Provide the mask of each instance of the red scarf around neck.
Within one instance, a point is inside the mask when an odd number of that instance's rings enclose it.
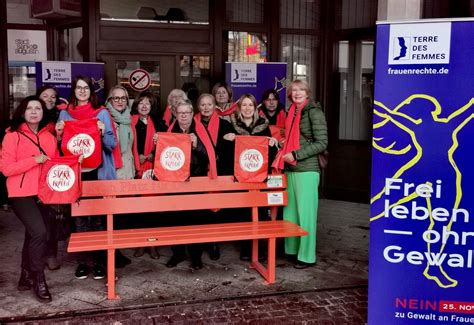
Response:
[[[147,156],[155,150],[155,145],[153,141],[153,136],[156,131],[153,122],[149,115],[147,118],[147,124],[145,141],[144,146],[144,155]],[[143,173],[143,169],[140,163],[139,156],[137,146],[137,139],[136,126],[140,118],[138,114],[131,116],[131,121],[132,131],[134,136],[133,147],[133,153],[136,170],[137,170],[141,176],[142,171]]]
[[[201,122],[195,121],[195,131],[197,135],[202,142],[206,150],[208,156],[209,164],[209,169],[208,176],[212,179],[217,178],[217,172],[216,157],[214,147],[210,138],[204,126]],[[167,131],[167,132],[171,133],[174,126],[176,122],[176,120],[171,123]]]
[[[211,137],[211,139],[215,147],[217,144],[218,135],[219,129],[219,121],[220,119],[216,111],[214,111],[210,118],[207,128],[207,130]],[[199,113],[197,113],[194,118],[196,122],[200,122],[201,124],[202,119],[202,115]]]
[[[166,125],[169,126],[170,126],[172,120],[172,116],[171,109],[170,105],[167,105],[165,109],[164,116],[163,114],[163,119]]]
[[[275,126],[277,126],[281,128],[285,128],[286,118],[286,117],[284,109],[279,109],[279,112],[277,113],[277,117]],[[259,115],[262,117],[267,117],[265,112],[264,112],[263,109],[259,110]],[[277,109],[278,111],[278,108]]]
[[[310,99],[306,99],[301,105],[297,105],[294,103],[290,106],[288,114],[285,125],[285,136],[286,140],[283,147],[279,152],[276,157],[272,166],[278,170],[283,170],[284,168],[285,161],[283,160],[283,156],[288,153],[299,150],[300,148],[300,127],[301,113],[303,109],[308,103]],[[296,159],[288,164],[296,165],[297,163]]]
[[[234,113],[236,110],[238,106],[238,103],[236,102],[234,103],[229,103],[225,105],[225,109],[223,112],[220,108],[216,108],[216,111],[219,116],[228,116]]]

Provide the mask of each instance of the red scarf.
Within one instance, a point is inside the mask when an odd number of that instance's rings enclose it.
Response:
[[[71,117],[77,120],[81,120],[85,119],[96,118],[99,113],[105,108],[102,106],[96,109],[93,108],[90,102],[86,103],[88,104],[78,106],[74,106],[70,104],[66,107],[67,111]],[[118,143],[118,139],[115,128],[112,124],[112,128],[117,144],[113,150],[112,154],[114,159],[115,167],[117,170],[123,166],[121,155],[120,147]],[[108,113],[111,122],[111,124],[113,120],[108,110],[104,110]]]
[[[238,103],[236,102],[234,103],[232,103],[226,104],[224,108],[226,110],[222,111],[221,109],[217,108],[216,111],[219,116],[228,116],[234,113],[236,110],[238,106]]]
[[[209,169],[208,176],[212,179],[217,178],[217,173],[216,158],[214,147],[210,138],[204,126],[201,122],[195,121],[195,130],[197,135],[202,142],[206,150],[208,156],[209,162]],[[176,122],[176,120],[172,122],[167,131],[171,133],[174,126]]]
[[[280,109],[278,113],[277,114],[277,118],[275,126],[282,128],[285,128],[286,118],[285,114],[284,109]],[[265,112],[261,109],[260,111],[259,109],[259,115],[262,117],[266,117],[266,116]]]
[[[144,147],[144,156],[148,156],[156,147],[153,141],[153,136],[156,131],[153,122],[148,115],[147,120],[146,135]],[[140,162],[137,146],[137,139],[136,126],[140,118],[138,114],[131,116],[131,125],[134,138],[132,151],[133,151],[134,160],[136,169],[140,175],[143,171]]]
[[[285,161],[283,160],[283,156],[288,153],[299,150],[300,148],[300,127],[301,113],[303,109],[308,103],[309,99],[304,102],[298,106],[294,103],[290,106],[288,114],[285,125],[285,136],[286,140],[282,149],[278,153],[272,165],[272,166],[278,170],[283,170],[284,168]],[[295,165],[297,164],[296,159],[288,164]]]
[[[220,119],[216,112],[214,111],[210,118],[207,128],[208,133],[209,133],[214,146],[217,145],[218,134],[219,130],[219,123]],[[194,118],[196,122],[197,123],[201,123],[202,115],[199,113],[197,113]]]
[[[167,105],[165,109],[164,116],[163,114],[163,119],[166,125],[169,126],[170,126],[172,118],[171,108],[170,105]]]

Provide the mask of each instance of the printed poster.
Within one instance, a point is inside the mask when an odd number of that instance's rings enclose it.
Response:
[[[285,105],[286,97],[286,88],[287,82],[286,78],[287,70],[287,63],[277,62],[255,63],[226,62],[226,83],[232,88],[234,101],[237,101],[244,93],[252,93],[256,98],[259,104],[264,91],[268,89],[273,89],[277,91],[279,95],[281,104]]]
[[[474,167],[474,114],[474,22],[470,21],[427,20],[413,23],[378,24],[377,29],[377,40],[375,94],[373,121],[373,146],[370,229],[369,289],[369,324],[474,324],[474,212]]]
[[[92,81],[94,89],[101,104],[105,101],[105,96],[104,67],[104,63],[86,62],[45,61],[40,62],[35,62],[36,72],[36,85],[37,89],[44,85],[51,85],[57,89],[60,97],[64,99],[69,100],[71,89],[71,83],[78,75],[90,77]]]

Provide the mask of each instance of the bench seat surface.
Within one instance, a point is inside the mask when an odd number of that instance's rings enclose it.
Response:
[[[68,247],[68,252],[74,252],[89,251],[109,249],[120,249],[153,246],[160,246],[184,244],[230,241],[256,239],[264,239],[307,235],[307,231],[297,225],[287,221],[263,221],[258,223],[248,222],[197,225],[187,226],[178,226],[154,228],[135,229],[115,230],[111,232],[101,231],[78,233],[72,233]]]

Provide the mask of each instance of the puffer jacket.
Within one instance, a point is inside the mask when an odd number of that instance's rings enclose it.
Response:
[[[35,161],[35,157],[41,154],[40,148],[34,143],[39,144],[47,156],[52,157],[58,156],[57,142],[55,137],[48,131],[46,127],[42,129],[36,134],[30,130],[26,124],[22,124],[17,131],[10,132],[8,129],[4,138],[2,146],[2,160],[3,172],[7,179],[7,188],[9,197],[20,197],[33,196],[38,194],[38,184],[42,166]],[[35,143],[30,140],[31,138]]]
[[[321,171],[317,155],[327,149],[328,139],[327,128],[325,116],[319,103],[315,104],[310,101],[303,109],[301,112],[300,129],[300,136],[299,140],[300,144],[300,149],[296,151],[297,159],[297,165],[292,165],[286,164],[285,170],[295,172],[315,171],[319,172]]]

